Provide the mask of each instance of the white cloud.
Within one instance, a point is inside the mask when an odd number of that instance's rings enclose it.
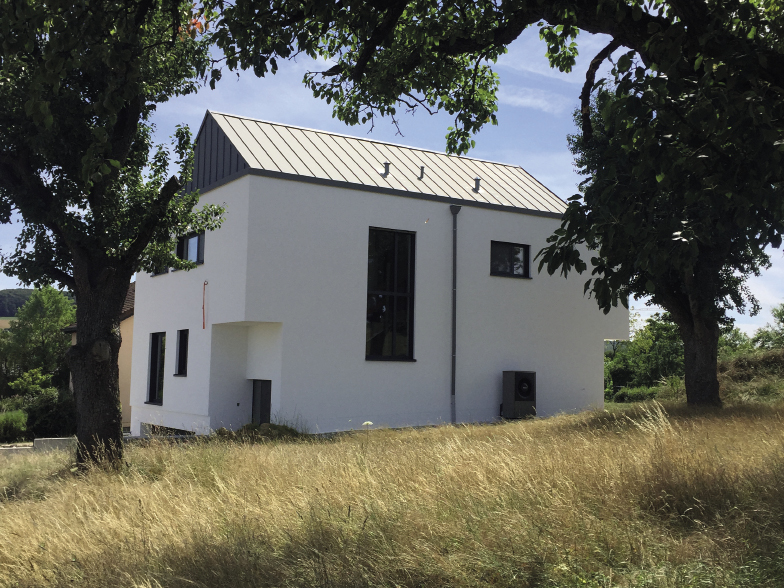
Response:
[[[528,74],[561,81],[567,84],[583,84],[585,80],[585,74],[592,59],[609,41],[609,37],[602,35],[594,35],[583,33],[577,36],[578,54],[575,65],[571,73],[564,73],[550,67],[546,54],[546,44],[539,38],[538,27],[531,27],[520,35],[518,39],[508,46],[508,51],[498,59],[497,69]],[[610,70],[607,61],[600,71],[599,78]]]
[[[560,115],[569,112],[574,106],[573,100],[565,95],[536,88],[509,86],[505,87],[501,86],[498,95],[498,100],[501,104],[505,104],[516,107],[536,109],[552,115]]]

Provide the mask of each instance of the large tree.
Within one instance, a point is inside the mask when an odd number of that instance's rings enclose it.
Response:
[[[159,102],[195,91],[209,64],[209,41],[200,34],[204,25],[192,17],[192,3],[175,0],[5,0],[0,8],[0,221],[9,222],[14,212],[25,222],[16,250],[3,256],[3,271],[29,284],[58,282],[76,294],[77,345],[68,352],[79,417],[79,459],[83,461],[107,455],[116,460],[123,454],[117,359],[121,341],[118,317],[133,273],[166,265],[185,268],[191,265],[173,256],[177,234],[214,228],[220,221],[220,209],[206,207],[194,213],[199,195],[180,193],[190,171],[192,154],[188,129],[175,130],[171,150],[178,175],[170,175],[170,150],[152,146],[150,116]]]
[[[609,44],[592,59],[581,94],[583,138],[591,140],[590,98],[599,66],[617,51],[623,52],[614,69],[617,97],[603,114],[613,137],[595,192],[606,196],[634,189],[633,208],[622,211],[612,208],[600,230],[585,218],[588,209],[574,200],[544,260],[549,272],[587,269],[577,245],[586,244],[592,249],[593,274],[586,287],[605,311],[632,295],[650,294],[676,320],[685,343],[687,397],[690,404],[720,404],[715,352],[726,307],[744,305],[743,276],[765,263],[764,246],[780,246],[784,229],[784,161],[784,63],[782,2],[778,0],[482,0],[364,2],[356,0],[273,0],[262,5],[251,0],[235,0],[231,4],[213,3],[223,10],[216,36],[229,68],[252,68],[258,75],[278,66],[270,56],[303,52],[332,61],[328,69],[305,76],[315,95],[335,103],[334,114],[345,122],[356,123],[378,115],[395,115],[396,108],[436,110],[444,109],[456,116],[447,138],[447,150],[460,153],[472,146],[471,135],[487,122],[495,123],[497,79],[490,65],[527,26],[538,25],[551,65],[567,72],[574,66],[579,31],[609,35]],[[625,257],[602,256],[598,240],[627,248]],[[272,22],[283,23],[272,36],[265,34]]]

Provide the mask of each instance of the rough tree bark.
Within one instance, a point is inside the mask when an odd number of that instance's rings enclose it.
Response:
[[[666,289],[668,294],[658,294],[654,300],[667,310],[678,327],[684,344],[684,366],[687,403],[692,406],[722,406],[717,373],[717,357],[718,341],[721,333],[718,318],[720,314],[716,304],[720,297],[720,275],[723,250],[705,248],[691,272],[686,272],[681,276],[670,276],[671,280]]]
[[[77,302],[77,344],[70,349],[68,358],[72,376],[78,415],[77,438],[78,442],[77,459],[79,463],[106,461],[115,464],[119,464],[123,454],[122,413],[119,389],[118,356],[121,343],[119,317],[129,286],[131,274],[127,272],[119,273],[112,269],[105,267],[96,274],[94,266],[89,269],[86,265],[74,263],[75,294]]]
[[[709,320],[694,320],[692,325],[679,326],[684,343],[684,359],[686,395],[688,404],[698,406],[721,406],[717,373],[717,352],[720,330],[717,322]]]

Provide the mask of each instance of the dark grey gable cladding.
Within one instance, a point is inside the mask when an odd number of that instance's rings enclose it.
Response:
[[[225,178],[246,170],[250,167],[217,123],[211,113],[207,112],[195,141],[194,156],[194,166],[192,180],[186,184],[186,192],[197,190],[204,190],[218,183]]]

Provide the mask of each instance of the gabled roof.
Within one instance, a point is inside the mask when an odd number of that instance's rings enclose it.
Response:
[[[560,217],[566,207],[565,203],[521,167],[466,157],[449,156],[443,153],[388,143],[208,111],[197,136],[193,179],[185,189],[205,191],[247,174],[260,175],[339,186],[377,192],[548,216]],[[475,191],[475,180],[480,177],[480,191]],[[389,174],[384,174],[384,162],[389,162]]]

